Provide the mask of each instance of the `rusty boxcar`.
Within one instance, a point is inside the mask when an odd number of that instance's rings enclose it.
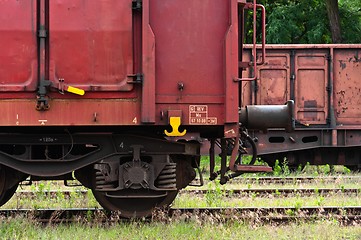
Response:
[[[76,179],[84,186],[91,189],[99,203],[108,210],[119,210],[122,216],[131,217],[147,216],[155,206],[168,206],[174,199],[179,189],[184,188],[194,179],[199,161],[199,142],[189,141],[188,132],[220,142],[222,149],[221,179],[224,184],[227,180],[226,173],[229,169],[238,174],[245,172],[270,171],[269,167],[244,165],[235,157],[240,153],[239,144],[247,140],[246,123],[241,124],[238,110],[241,105],[240,82],[245,79],[239,71],[239,64],[247,68],[258,63],[242,59],[242,35],[244,10],[253,9],[255,21],[257,12],[265,18],[263,6],[241,0],[171,0],[7,0],[0,3],[0,205],[6,203],[14,193],[19,183],[25,179],[36,180],[69,180]],[[278,117],[278,121],[268,127],[292,127],[291,102],[286,105],[275,106],[260,108],[256,115],[265,120],[272,113],[271,119]],[[227,148],[231,144],[232,150],[231,162],[227,162]],[[252,111],[240,114],[247,120]],[[209,162],[214,171],[214,155]]]
[[[253,104],[279,104],[291,99],[295,102],[294,114],[296,121],[296,131],[288,133],[274,129],[267,132],[260,132],[256,131],[251,135],[259,140],[257,146],[259,155],[270,164],[273,165],[276,159],[282,160],[285,156],[291,166],[304,165],[308,162],[316,165],[326,164],[347,166],[353,169],[361,168],[361,74],[361,44],[341,45],[334,45],[267,45],[265,64],[259,67],[257,71],[258,80],[251,83],[243,82],[242,104],[246,105]],[[249,49],[243,53],[245,59],[250,59],[253,51]],[[249,70],[247,74],[253,75]]]

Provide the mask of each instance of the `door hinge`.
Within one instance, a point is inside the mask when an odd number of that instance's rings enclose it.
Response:
[[[327,54],[326,57],[326,58],[328,61],[332,61],[332,57],[331,54]]]
[[[51,81],[47,80],[40,80],[38,88],[36,110],[40,111],[44,111],[49,110],[50,107],[49,102],[49,98],[47,95],[47,88],[51,86],[52,85]]]
[[[135,11],[141,11],[142,9],[142,0],[132,0],[132,9]]]
[[[290,79],[292,82],[296,80],[296,77],[294,73],[292,73]]]
[[[45,26],[42,25],[42,27],[41,25],[38,31],[38,37],[41,38],[47,38],[47,29],[46,31]]]
[[[129,81],[126,82],[129,84],[142,84],[143,82],[144,77],[142,73],[135,73],[137,74],[128,75],[127,77],[129,78],[133,78],[133,80]]]

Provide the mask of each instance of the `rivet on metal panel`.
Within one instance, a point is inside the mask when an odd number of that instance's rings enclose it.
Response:
[[[183,82],[179,82],[178,85],[178,89],[179,91],[183,91],[184,89],[184,83]]]

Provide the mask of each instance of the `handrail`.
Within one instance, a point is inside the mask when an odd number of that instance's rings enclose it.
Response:
[[[249,9],[253,8],[253,41],[252,54],[254,59],[253,60],[253,77],[249,77],[239,78],[235,79],[235,81],[253,81],[257,79],[257,65],[261,65],[264,64],[265,60],[266,52],[266,31],[265,27],[266,23],[266,11],[264,6],[256,3],[256,0],[253,0],[253,3],[246,3],[244,9]],[[257,62],[257,42],[256,44],[257,36],[257,9],[261,9],[262,27],[262,57],[260,62]],[[239,3],[241,3],[240,0]],[[251,66],[251,61],[250,64]]]
[[[265,63],[266,51],[266,10],[264,6],[260,4],[257,4],[257,8],[259,8],[261,9],[262,27],[262,60],[259,62],[257,62],[257,65],[263,65]]]

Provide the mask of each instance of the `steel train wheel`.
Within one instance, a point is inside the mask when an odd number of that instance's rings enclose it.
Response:
[[[18,184],[16,184],[16,185],[9,189],[3,192],[3,193],[0,199],[0,206],[4,205],[7,201],[8,202],[15,193],[18,187]]]
[[[0,201],[1,205],[0,206],[4,204],[3,201],[3,200],[5,196],[6,190],[5,188],[6,184],[5,185],[6,178],[6,174],[4,169],[1,165],[0,167]]]
[[[16,192],[18,185],[18,184],[8,189],[6,187],[6,177],[7,175],[5,170],[3,166],[0,166],[0,206],[4,205],[14,194]]]
[[[168,207],[173,201],[177,195],[179,191],[167,191],[166,196],[158,197],[152,197],[128,198],[120,198],[110,197],[106,195],[106,193],[94,190],[92,191],[96,199],[104,209],[112,211],[119,211],[121,216],[128,218],[133,218],[146,217],[151,215],[153,210],[158,207],[160,208],[164,207]],[[143,190],[144,194],[147,194],[146,190]]]

